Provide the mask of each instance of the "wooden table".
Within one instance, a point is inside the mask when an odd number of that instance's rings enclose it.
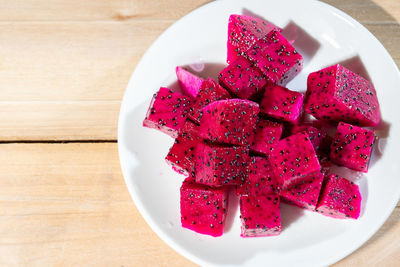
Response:
[[[137,211],[127,191],[121,174],[117,152],[117,119],[122,96],[129,78],[140,58],[152,42],[172,23],[190,11],[208,1],[185,0],[178,4],[171,0],[158,1],[136,0],[100,0],[92,1],[70,0],[0,0],[0,148],[0,266],[77,266],[88,265],[101,266],[192,265],[189,261],[175,252],[155,235]],[[400,0],[373,1],[355,0],[330,0],[326,1],[353,16],[370,30],[385,46],[399,66],[400,62]],[[387,222],[365,245],[336,265],[365,265],[394,266],[400,262],[400,209],[398,205]]]

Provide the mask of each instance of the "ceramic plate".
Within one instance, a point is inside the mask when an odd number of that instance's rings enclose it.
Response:
[[[400,123],[399,119],[400,75],[397,67],[386,50],[372,34],[348,15],[326,4],[315,1],[254,1],[216,1],[201,7],[182,18],[165,31],[147,51],[136,68],[127,87],[120,112],[118,132],[118,144],[122,171],[129,191],[136,205],[147,222],[164,241],[184,256],[201,265],[298,266],[329,265],[341,259],[358,248],[376,232],[389,216],[399,199],[400,191],[400,168],[397,154],[400,149]],[[194,233],[180,227],[179,188],[184,177],[176,173],[165,163],[164,158],[173,142],[170,137],[158,131],[142,127],[142,123],[152,96],[162,85],[176,88],[175,65],[190,65],[193,71],[200,71],[198,75],[214,77],[225,66],[227,25],[229,14],[256,14],[283,28],[285,36],[296,40],[294,45],[304,57],[304,69],[288,86],[291,90],[305,91],[306,79],[309,73],[338,62],[373,82],[377,92],[383,120],[376,131],[379,138],[374,150],[368,174],[359,177],[353,173],[341,170],[359,184],[363,200],[360,220],[337,220],[294,207],[282,205],[282,218],[283,230],[280,236],[260,238],[241,238],[238,205],[236,198],[231,198],[225,234],[221,237],[215,238]]]

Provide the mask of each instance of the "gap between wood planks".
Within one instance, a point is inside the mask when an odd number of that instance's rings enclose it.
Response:
[[[56,144],[75,143],[117,143],[117,139],[100,139],[96,140],[6,140],[0,141],[0,144]]]

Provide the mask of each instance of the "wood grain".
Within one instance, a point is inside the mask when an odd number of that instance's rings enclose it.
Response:
[[[172,262],[178,266],[189,266],[189,261],[180,256],[160,240],[145,223],[133,204],[121,175],[117,151],[117,144],[100,144],[0,144],[0,212],[1,216],[0,227],[0,266],[162,266],[167,266]]]
[[[116,139],[116,126],[120,106],[115,101],[120,101],[130,76],[140,58],[153,41],[176,19],[199,6],[203,2],[185,1],[175,6],[171,1],[159,1],[157,5],[148,1],[53,1],[49,4],[44,0],[32,2],[26,1],[2,1],[2,9],[0,9],[0,60],[0,110],[10,111],[12,107],[19,107],[11,117],[9,113],[0,115],[0,123],[3,129],[0,134],[0,139],[9,140],[79,140]],[[333,0],[328,2],[353,16],[364,24],[385,46],[400,67],[400,51],[398,47],[400,40],[400,29],[398,11],[391,15],[379,6],[369,1],[358,1]],[[398,10],[398,5],[389,1],[386,9]],[[117,12],[128,14],[125,19],[115,19]],[[65,121],[59,117],[69,111]],[[87,125],[93,125],[96,129],[88,129]],[[81,108],[86,104],[92,108]],[[41,110],[35,110],[39,105]],[[176,11],[172,12],[172,5]],[[164,8],[168,12],[161,12]]]

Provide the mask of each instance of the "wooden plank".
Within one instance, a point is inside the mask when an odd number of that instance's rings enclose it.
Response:
[[[74,21],[103,20],[151,19],[162,19],[175,20],[187,14],[187,13],[210,1],[208,0],[187,0],[178,2],[171,0],[156,1],[138,0],[115,0],[111,1],[107,0],[83,1],[79,0],[56,0],[52,1],[44,0],[37,0],[33,1],[27,0],[13,0],[15,1],[0,0],[0,21]]]
[[[191,266],[190,262],[172,250],[155,235],[139,214],[130,198],[121,174],[117,152],[117,144],[113,143],[71,143],[67,144],[0,144],[0,210],[2,218],[0,222],[0,266],[18,265],[23,266],[73,266],[80,265],[103,266],[169,266],[172,262],[177,266]],[[338,266],[368,266],[372,263],[378,266],[394,266],[399,261],[400,240],[394,237],[400,236],[400,208],[398,207],[385,224],[371,240],[359,250],[341,262]]]
[[[0,24],[0,41],[2,45],[0,52],[0,124],[2,128],[0,139],[5,140],[55,140],[116,139],[116,127],[120,101],[132,71],[149,45],[170,25],[170,21],[160,21],[153,23],[132,20],[127,22],[97,22],[7,23]],[[400,25],[371,24],[366,26],[382,41],[400,67],[400,51],[397,46],[400,41]],[[69,114],[65,119],[61,114]],[[95,128],[89,130],[88,125]]]
[[[0,229],[0,266],[152,266],[168,266],[171,262],[178,266],[190,266],[190,262],[176,253],[155,235],[137,211],[128,193],[120,171],[116,143],[76,144],[0,144],[0,210],[1,214]]]

